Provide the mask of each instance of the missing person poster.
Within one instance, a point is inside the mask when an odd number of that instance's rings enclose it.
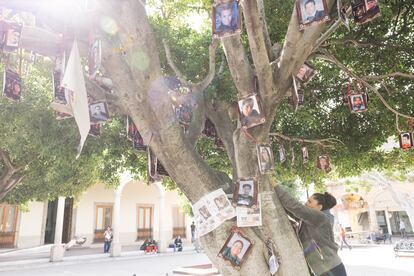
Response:
[[[254,206],[250,207],[246,207],[238,206],[236,207],[237,221],[237,226],[240,227],[247,227],[260,226],[262,225],[261,206],[261,200],[260,195],[259,193],[258,200],[258,204]]]
[[[200,236],[202,236],[214,230],[225,221],[232,218],[236,215],[234,208],[228,199],[226,195],[222,189],[218,189],[203,197],[197,202],[193,206],[193,211],[195,218],[197,228]]]

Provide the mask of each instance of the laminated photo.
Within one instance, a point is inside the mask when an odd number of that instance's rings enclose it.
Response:
[[[238,3],[238,1],[234,0],[224,1],[213,6],[212,18],[212,22],[213,36],[217,37],[221,37],[230,36],[241,32],[241,15]]]
[[[102,123],[106,122],[109,118],[109,114],[108,107],[106,103],[107,102],[100,101],[102,102],[96,102],[89,105],[90,117],[91,122],[94,123]]]
[[[236,207],[237,221],[237,226],[240,227],[245,227],[262,226],[261,204],[261,200],[259,195],[258,199],[258,203],[256,206],[248,207],[244,207],[238,206]]]
[[[240,114],[240,120],[242,127],[249,128],[265,123],[265,116],[259,99],[257,95],[256,94],[252,94],[252,95],[247,96],[242,99],[238,101],[239,110]]]
[[[6,52],[15,52],[19,49],[21,37],[22,29],[22,25],[15,23],[6,23],[5,34],[4,38],[3,51]]]
[[[328,7],[326,1],[327,0],[296,0],[296,7],[297,15],[299,23],[299,29],[302,30],[310,26],[328,21],[331,19],[329,13]]]
[[[21,97],[21,84],[22,84],[20,75],[17,73],[10,70],[5,70],[4,74],[3,83],[3,92],[4,96],[14,101],[20,101]]]
[[[233,196],[233,205],[237,206],[250,207],[257,205],[258,191],[258,182],[253,178],[242,178],[237,181],[235,185]]]
[[[232,205],[223,190],[224,189],[219,189],[214,191],[203,197],[197,202],[193,206],[193,211],[198,231],[200,236],[204,235],[212,231],[222,224],[225,221],[234,217],[236,213]]]
[[[220,257],[231,264],[235,269],[240,269],[242,263],[246,260],[249,253],[251,249],[253,244],[251,240],[245,236],[242,232],[237,229],[236,230],[232,230],[232,232],[221,249],[218,255]]]

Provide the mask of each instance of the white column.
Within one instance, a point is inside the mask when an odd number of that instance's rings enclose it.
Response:
[[[58,199],[57,210],[56,220],[55,231],[54,244],[51,249],[50,258],[50,262],[62,261],[64,256],[64,252],[65,252],[64,246],[62,243],[62,237],[63,227],[64,215],[65,201],[65,197],[59,197]]]
[[[165,196],[166,192],[161,182],[155,182],[154,185],[158,188],[159,194],[158,201],[159,199],[159,218],[158,241],[159,251],[161,252],[165,252],[168,247],[170,239],[167,236],[167,232],[165,220],[166,209],[165,204],[165,200],[166,202]]]
[[[387,225],[388,233],[392,235],[392,230],[390,221],[388,208],[386,208],[385,212],[385,216]]]
[[[119,233],[120,233],[119,229],[120,225],[120,213],[121,195],[122,191],[118,188],[115,192],[115,198],[113,212],[112,228],[113,238],[110,251],[111,252],[110,256],[113,257],[117,257],[121,255],[121,247]]]
[[[373,203],[368,203],[369,220],[370,222],[370,231],[378,231],[378,224],[376,214],[374,203],[372,202]]]
[[[120,231],[120,221],[121,209],[120,211],[121,204],[121,200],[122,192],[127,183],[131,181],[133,176],[127,171],[121,175],[120,184],[116,190],[115,189],[112,223],[112,229],[113,239],[111,243],[110,252],[110,257],[117,257],[121,255]]]

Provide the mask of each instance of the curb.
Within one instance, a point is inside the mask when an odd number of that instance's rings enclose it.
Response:
[[[197,252],[194,250],[183,250],[183,252],[176,253],[172,252],[153,254],[147,254],[140,252],[134,251],[121,253],[121,256],[117,257],[110,257],[109,253],[93,254],[88,255],[74,256],[64,257],[63,261],[59,262],[50,262],[49,258],[24,260],[5,262],[0,262],[0,272],[7,271],[12,271],[25,270],[33,268],[40,269],[38,268],[53,267],[71,265],[80,263],[84,264],[88,263],[109,262],[123,260],[142,259],[149,258],[162,257],[166,257],[171,256],[175,254],[186,255],[192,254]]]

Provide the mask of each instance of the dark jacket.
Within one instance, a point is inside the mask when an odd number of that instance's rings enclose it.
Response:
[[[283,206],[296,217],[302,220],[298,235],[303,247],[305,253],[305,257],[312,270],[316,275],[320,275],[328,271],[341,264],[341,259],[337,256],[338,247],[334,240],[334,236],[330,219],[324,213],[305,206],[299,202],[285,191],[279,184],[275,189],[277,194]],[[321,255],[318,252],[318,248],[315,246],[319,247]]]

